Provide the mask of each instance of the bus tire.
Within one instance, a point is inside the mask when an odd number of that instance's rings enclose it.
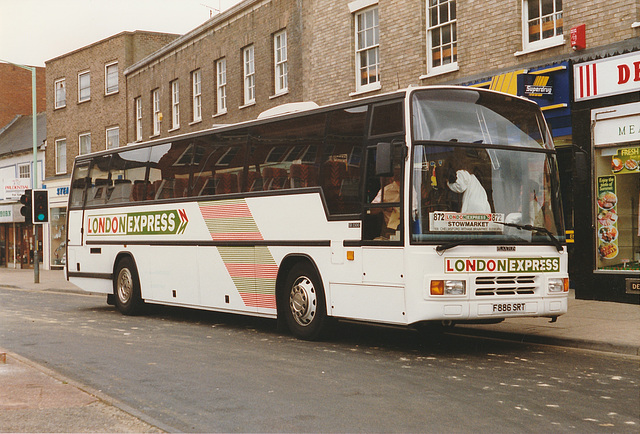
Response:
[[[325,295],[321,281],[314,267],[310,263],[302,262],[293,266],[286,278],[281,295],[280,301],[287,326],[295,337],[305,340],[315,340],[320,338],[326,330],[328,321],[326,311]]]
[[[119,260],[115,269],[114,278],[114,298],[116,308],[124,315],[135,315],[141,312],[144,303],[141,297],[139,277],[134,261],[130,257],[126,256]]]

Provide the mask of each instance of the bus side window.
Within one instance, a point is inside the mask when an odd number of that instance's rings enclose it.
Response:
[[[73,175],[73,180],[71,184],[71,194],[70,206],[75,208],[83,207],[85,200],[85,196],[87,185],[89,180],[88,176],[90,163],[89,162],[76,165]]]
[[[184,197],[188,195],[189,178],[193,161],[196,155],[197,143],[187,140],[172,143],[163,155],[159,158],[157,166],[162,178],[153,180],[153,189],[155,192],[155,199],[168,199]]]
[[[364,144],[365,123],[367,118],[368,106],[363,106],[352,109],[333,111],[329,116],[325,145],[323,155],[323,163],[321,167],[321,182],[330,214],[358,214],[362,211],[361,188],[362,172],[363,168],[362,161],[362,151]]]
[[[97,157],[92,161],[89,178],[91,183],[87,190],[86,206],[97,205],[101,205],[105,204],[109,191],[108,189],[111,185],[111,180],[109,177],[109,168],[111,157],[111,155],[105,155],[107,156]]]

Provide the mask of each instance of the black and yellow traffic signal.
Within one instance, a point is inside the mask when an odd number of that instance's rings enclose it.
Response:
[[[24,194],[20,197],[19,202],[23,205],[20,209],[20,214],[24,216],[26,224],[32,224],[32,189],[26,189]]]
[[[49,219],[48,191],[43,189],[39,189],[37,190],[33,190],[32,200],[33,206],[32,219],[34,224],[48,223]]]

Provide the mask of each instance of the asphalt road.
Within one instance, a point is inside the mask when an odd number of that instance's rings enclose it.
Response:
[[[124,317],[107,305],[103,296],[0,288],[0,347],[20,354],[102,392],[165,424],[170,430],[192,432],[621,432],[637,432],[640,427],[640,371],[637,358],[571,349],[537,346],[447,334],[441,342],[428,342],[412,331],[340,323],[333,337],[323,342],[303,342],[277,331],[274,321],[183,309],[158,307],[142,317]]]

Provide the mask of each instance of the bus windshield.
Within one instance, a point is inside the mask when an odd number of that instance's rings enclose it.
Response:
[[[411,169],[411,242],[416,243],[460,244],[497,243],[507,244],[529,243],[552,244],[559,247],[564,238],[558,176],[555,155],[542,115],[535,105],[505,95],[473,91],[453,92],[438,89],[414,93],[412,101],[412,126],[413,144]]]

